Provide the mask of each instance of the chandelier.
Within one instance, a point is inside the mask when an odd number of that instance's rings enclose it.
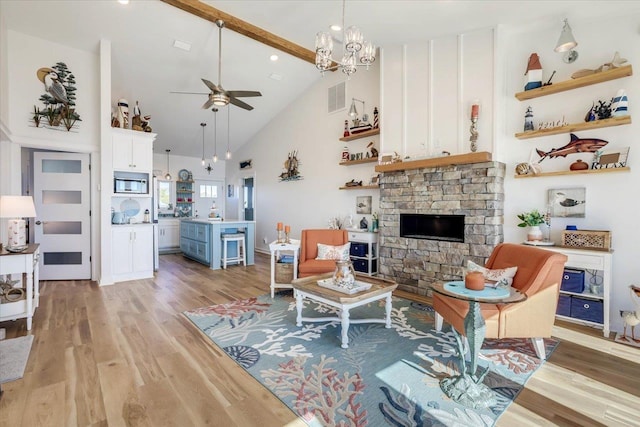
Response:
[[[334,61],[332,56],[334,40],[330,33],[326,32],[318,32],[316,35],[316,55],[315,64],[322,74],[326,71],[332,71],[339,68],[349,77],[357,71],[357,66],[365,66],[368,68],[375,60],[375,47],[370,41],[364,41],[364,36],[357,26],[351,26],[345,29],[345,12],[346,0],[343,0],[342,19],[343,41],[342,39],[343,51],[343,56],[340,62]]]

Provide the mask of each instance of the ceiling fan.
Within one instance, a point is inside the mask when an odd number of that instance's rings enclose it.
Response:
[[[222,86],[221,72],[222,64],[222,28],[225,26],[224,21],[219,19],[214,22],[219,27],[219,47],[218,70],[218,76],[219,80],[217,85],[208,80],[203,78],[201,79],[204,83],[211,91],[208,95],[208,100],[203,104],[202,109],[208,109],[214,105],[219,106],[225,106],[230,103],[246,110],[253,110],[252,106],[238,99],[240,97],[251,97],[262,96],[259,91],[251,91],[237,90],[227,91]],[[182,92],[172,92],[175,93],[202,94],[204,93]]]

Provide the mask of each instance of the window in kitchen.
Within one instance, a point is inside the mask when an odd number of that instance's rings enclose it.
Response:
[[[216,185],[206,184],[202,184],[199,186],[200,190],[200,198],[216,198],[218,197],[217,192],[218,188]]]
[[[158,181],[158,206],[160,210],[169,210],[173,209],[172,199],[171,192],[171,181]]]

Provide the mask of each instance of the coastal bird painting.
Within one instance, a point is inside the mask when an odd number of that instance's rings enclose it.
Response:
[[[596,138],[580,138],[571,132],[570,137],[570,143],[562,147],[545,152],[539,149],[536,149],[537,154],[541,157],[539,162],[546,158],[565,157],[570,154],[592,152],[596,152],[608,144],[608,141]]]
[[[583,186],[579,188],[559,188],[548,190],[548,205],[550,209],[550,216],[555,217],[585,218],[586,190]]]
[[[37,70],[37,74],[38,78],[43,82],[45,86],[45,90],[57,101],[66,104],[69,102],[66,90],[62,83],[58,80],[58,75],[53,69],[44,67]]]

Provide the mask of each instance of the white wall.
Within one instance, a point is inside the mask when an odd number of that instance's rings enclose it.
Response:
[[[522,102],[515,99],[514,94],[524,89],[523,71],[532,52],[537,52],[541,59],[545,80],[556,70],[553,82],[568,80],[573,72],[585,68],[592,69],[611,60],[616,49],[635,67],[639,66],[640,47],[637,22],[640,14],[606,19],[602,18],[595,22],[570,21],[578,45],[579,59],[573,64],[562,63],[562,55],[553,51],[561,26],[561,20],[525,32],[505,31],[504,41],[504,93],[499,94],[499,102],[505,110],[506,126],[498,136],[500,160],[506,163],[508,172],[505,181],[505,241],[519,242],[525,239],[525,230],[516,226],[516,214],[536,208],[545,211],[547,190],[553,188],[586,187],[586,217],[582,219],[570,219],[552,218],[552,239],[558,243],[561,239],[561,231],[569,224],[577,225],[579,229],[610,230],[613,238],[613,295],[611,309],[612,330],[621,330],[620,309],[632,309],[628,301],[628,285],[637,282],[640,275],[640,265],[637,260],[637,244],[639,236],[635,214],[640,208],[640,201],[635,197],[640,179],[640,171],[636,159],[640,159],[636,142],[640,127],[640,116],[637,102],[640,98],[640,79],[638,75]],[[523,140],[516,139],[513,134],[523,131],[525,109],[531,104],[534,114],[534,122],[561,119],[563,115],[568,123],[580,123],[593,102],[599,100],[610,100],[619,89],[625,89],[629,98],[629,109],[634,124],[623,126],[577,132],[578,137],[595,137],[609,141],[607,148],[631,147],[629,158],[630,172],[605,174],[513,179],[515,164],[529,160],[530,150],[537,148],[545,151],[563,146],[570,141],[570,135],[566,134]],[[578,159],[591,161],[591,154],[573,154],[564,159],[545,159],[541,164],[543,171],[567,170],[570,164]]]
[[[495,64],[495,29],[485,29],[464,34],[454,35],[434,40],[384,47],[381,76],[381,93],[383,117],[381,129],[382,133],[382,149],[386,152],[396,152],[403,157],[417,158],[437,155],[444,151],[457,154],[470,152],[469,132],[472,101],[479,101],[480,111],[478,125],[478,151],[494,151],[494,101],[495,93],[493,80]]]
[[[374,174],[374,162],[351,166],[339,166],[342,148],[346,144],[352,153],[365,152],[366,145],[373,140],[379,148],[378,136],[344,143],[338,140],[343,135],[344,123],[352,96],[365,102],[371,123],[373,108],[379,105],[379,68],[375,66],[368,71],[361,69],[347,82],[347,109],[331,114],[327,113],[327,89],[346,78],[340,71],[328,73],[285,109],[240,150],[236,152],[227,169],[227,182],[239,185],[242,178],[254,173],[256,198],[256,249],[269,250],[264,241],[270,242],[276,239],[276,222],[282,222],[291,226],[291,236],[298,239],[302,229],[327,227],[329,218],[336,215],[346,216],[351,212],[358,222],[363,215],[355,216],[356,196],[372,196],[374,213],[378,208],[379,190],[339,190],[338,188],[353,178],[366,184]],[[288,151],[298,150],[299,170],[303,179],[296,181],[279,182]],[[253,159],[252,170],[239,170],[239,161]],[[361,103],[357,103],[358,110],[361,115]],[[381,119],[386,111],[380,111]],[[370,224],[371,216],[367,215]]]

